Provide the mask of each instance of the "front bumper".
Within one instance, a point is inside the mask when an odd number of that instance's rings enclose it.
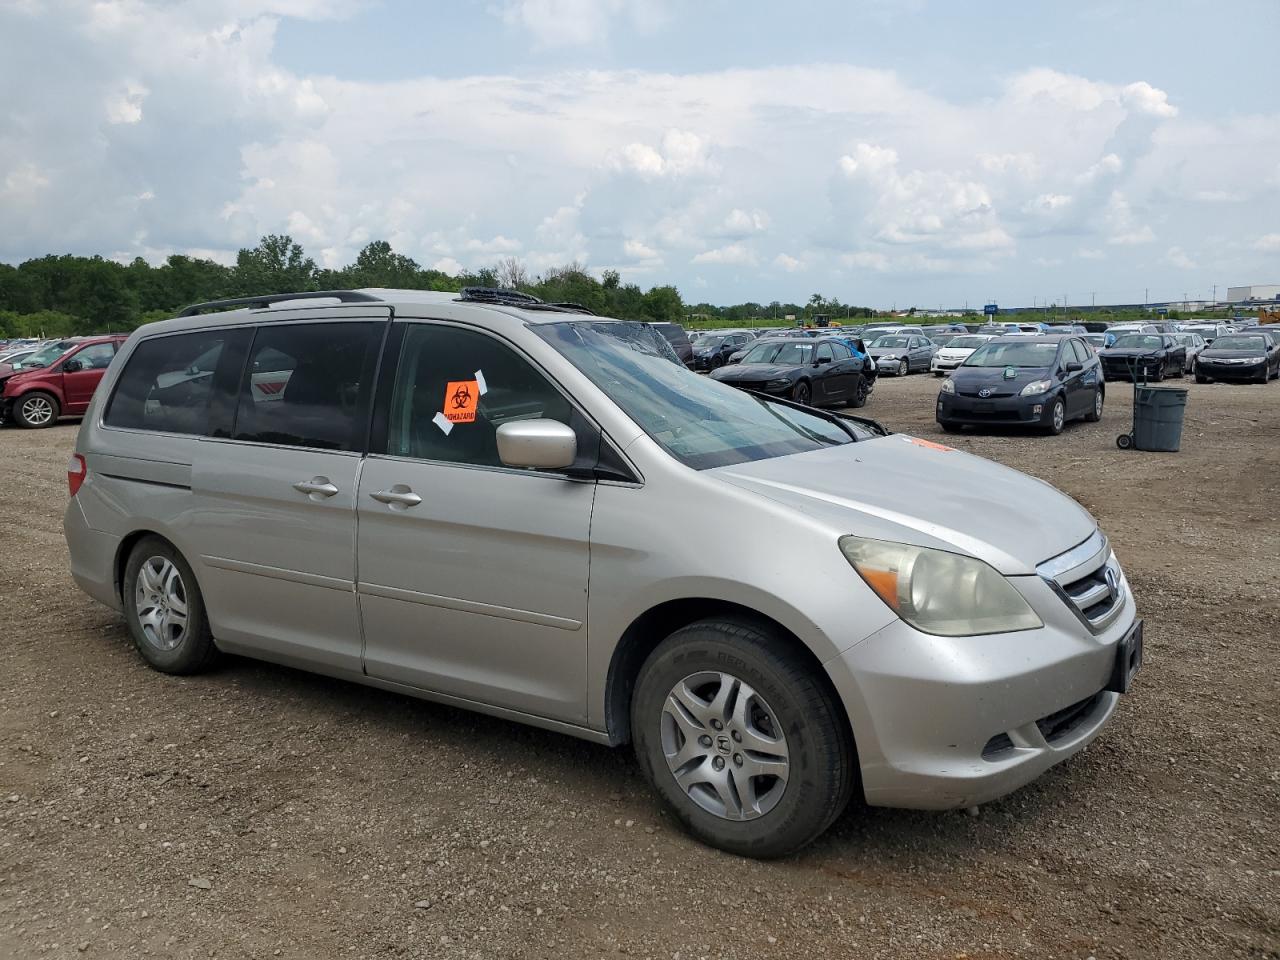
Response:
[[[699,356],[695,355],[690,361],[689,366],[696,371],[706,371],[714,368],[719,365],[716,355],[704,356]]]
[[[1102,634],[1092,634],[1043,579],[1034,576],[1009,578],[1046,624],[1038,630],[969,638],[943,638],[924,634],[898,620],[825,664],[851,719],[859,756],[865,798],[870,805],[931,809],[966,807],[993,800],[1021,787],[1091,743],[1114,713],[1120,694],[1105,690],[1115,667],[1119,645],[1136,620],[1136,609],[1126,582],[1122,609]]]
[[[939,423],[958,424],[989,424],[1030,425],[1041,423],[1045,407],[1050,401],[1050,395],[999,397],[986,399],[954,394],[940,393],[936,405],[936,418]]]
[[[1101,365],[1104,379],[1109,380],[1132,380],[1140,376],[1147,379],[1153,378],[1165,368],[1165,360],[1143,360],[1138,362],[1109,360],[1104,359]]]
[[[931,360],[930,367],[931,371],[954,370],[963,364],[963,359],[948,359],[935,356]]]
[[[770,385],[766,382],[756,381],[736,381],[732,379],[723,379],[719,381],[735,388],[748,391],[761,393],[782,398],[789,398],[795,382],[789,381],[781,385]]]
[[[1196,367],[1196,372],[1215,380],[1253,380],[1260,377],[1267,362],[1263,360],[1254,363],[1244,364],[1227,364],[1199,361]]]

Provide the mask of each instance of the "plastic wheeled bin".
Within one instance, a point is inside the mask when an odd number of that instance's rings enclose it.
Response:
[[[1132,446],[1139,450],[1162,452],[1179,452],[1188,394],[1187,388],[1138,386],[1135,390]]]

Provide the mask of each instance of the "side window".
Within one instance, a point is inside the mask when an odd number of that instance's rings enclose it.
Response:
[[[1083,363],[1087,362],[1089,358],[1089,352],[1079,340],[1072,339],[1070,342],[1076,361]]]
[[[79,362],[82,370],[104,370],[110,365],[115,353],[115,345],[109,342],[91,345],[86,347],[74,354],[72,358]]]
[[[823,343],[818,345],[815,355],[815,361],[820,361],[824,359],[830,362],[834,360],[831,344]]]
[[[373,362],[383,324],[372,322],[333,322],[258,327],[240,386],[233,439],[332,450],[362,450],[369,406]]]
[[[831,342],[830,348],[836,361],[849,359],[851,355],[849,349],[845,344],[837,342]]]
[[[494,338],[478,332],[433,324],[408,324],[406,328],[390,400],[386,452],[393,455],[481,466],[502,466],[497,450],[496,431],[505,422],[544,417],[575,426],[576,416],[571,404],[541,373],[509,347]]]
[[[104,415],[104,424],[121,428],[201,435],[207,435],[214,377],[229,331],[218,330],[143,340],[133,351],[119,379]]]

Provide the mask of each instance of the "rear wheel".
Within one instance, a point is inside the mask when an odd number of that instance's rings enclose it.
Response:
[[[811,401],[811,389],[808,381],[802,380],[793,387],[792,394],[792,400],[797,403],[808,406]]]
[[[849,405],[855,408],[861,408],[866,404],[870,391],[870,387],[866,378],[859,376],[857,385],[854,390]]]
[[[839,702],[814,668],[794,649],[768,629],[748,622],[715,619],[697,622],[675,632],[656,648],[641,668],[631,709],[636,754],[650,782],[689,830],[709,845],[740,855],[765,858],[783,856],[807,844],[825,830],[845,808],[854,784],[855,757]]]
[[[209,627],[201,593],[192,570],[180,553],[169,543],[159,537],[149,536],[139,541],[130,554],[124,573],[122,595],[127,623],[140,653],[154,669],[173,674],[198,673],[212,662],[217,653]]]
[[[24,428],[33,429],[48,427],[57,421],[59,414],[59,405],[57,399],[51,395],[40,391],[33,391],[20,397],[13,404],[12,409],[14,421]]]
[[[1104,394],[1101,388],[1095,390],[1092,408],[1085,418],[1089,422],[1097,422],[1101,420],[1103,411],[1104,401]]]

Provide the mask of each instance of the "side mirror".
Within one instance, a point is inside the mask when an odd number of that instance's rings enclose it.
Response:
[[[556,470],[570,467],[576,458],[576,435],[570,427],[556,420],[544,419],[531,419],[504,423],[497,428],[496,437],[499,458],[504,465],[513,467]]]
[[[84,369],[83,362],[73,358],[65,361],[62,366],[62,373],[72,373]]]
[[[1066,369],[1067,373],[1073,373],[1083,370],[1083,364],[1077,361],[1069,361],[1066,365]]]

